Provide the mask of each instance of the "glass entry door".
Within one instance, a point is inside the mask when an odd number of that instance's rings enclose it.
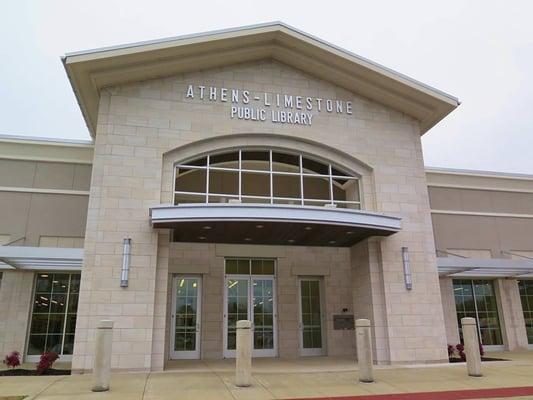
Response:
[[[236,321],[247,319],[252,322],[253,357],[275,357],[277,352],[275,283],[274,274],[274,260],[226,259],[224,322],[224,358],[235,358],[236,340]]]
[[[299,326],[300,334],[300,348],[302,356],[324,355],[322,313],[320,282],[319,278],[301,278],[299,282],[300,314]]]
[[[175,276],[173,282],[173,303],[171,328],[171,350],[170,354],[172,359],[200,359],[200,345],[201,317],[200,313],[201,307],[201,278],[197,276]]]

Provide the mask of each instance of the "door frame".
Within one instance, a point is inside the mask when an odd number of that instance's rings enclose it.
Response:
[[[223,358],[236,358],[236,350],[229,350],[227,347],[228,320],[227,315],[228,296],[227,283],[229,279],[244,280],[248,281],[247,291],[248,293],[248,299],[247,318],[252,322],[252,333],[251,337],[252,343],[252,357],[277,357],[278,353],[277,311],[276,275],[260,275],[238,274],[225,274],[224,277],[223,312]],[[253,294],[252,281],[255,279],[271,280],[273,284],[273,349],[253,349],[253,343],[254,324],[253,321]]]
[[[299,276],[297,280],[298,288],[298,335],[300,355],[304,357],[309,356],[322,356],[326,354],[325,318],[324,313],[324,288],[323,277],[311,276]],[[321,335],[321,348],[313,348],[307,349],[303,347],[303,327],[302,304],[301,281],[318,281],[319,285],[320,307]]]
[[[202,275],[186,274],[172,274],[172,305],[170,319],[170,344],[169,359],[173,360],[176,359],[200,359],[201,353],[202,309],[202,296],[203,292],[202,287]],[[177,299],[176,290],[179,279],[197,279],[199,286],[197,292],[196,341],[196,349],[193,351],[175,351],[175,325],[176,319],[175,315],[176,311],[176,303]]]

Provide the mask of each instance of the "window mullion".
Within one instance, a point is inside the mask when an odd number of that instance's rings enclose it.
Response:
[[[209,192],[210,170],[210,155],[207,155],[207,159],[206,178],[206,182],[205,201],[207,203],[209,203]]]
[[[332,169],[331,164],[328,164],[328,170],[329,178],[328,176],[329,182],[329,190],[330,200],[330,204],[334,204],[333,190],[333,186]]]
[[[238,196],[239,202],[243,201],[242,200],[242,151],[243,150],[239,149],[238,154]]]
[[[304,203],[304,192],[303,173],[303,161],[301,153],[299,156],[299,163],[300,183],[300,189],[301,193],[300,194],[301,204],[303,207]]]
[[[273,204],[273,196],[274,198],[273,189],[273,161],[272,150],[269,150],[269,169],[270,189],[270,204]]]
[[[70,293],[71,281],[72,274],[69,274],[69,279],[68,281],[67,294],[65,303],[64,320],[61,347],[61,354],[64,354],[64,345],[66,334],[66,327],[68,316],[68,309]]]

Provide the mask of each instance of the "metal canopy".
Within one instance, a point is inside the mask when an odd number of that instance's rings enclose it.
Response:
[[[186,242],[297,245],[347,247],[367,237],[374,236],[388,236],[401,230],[400,218],[386,215],[355,210],[312,206],[301,206],[278,204],[265,204],[203,203],[199,204],[163,205],[150,208],[151,223],[154,228],[163,228],[174,229],[174,241]]]
[[[483,277],[506,278],[533,278],[533,260],[497,259],[481,259],[454,257],[437,257],[438,272],[440,276],[459,277]]]
[[[38,247],[16,246],[0,246],[0,270],[31,270],[62,271],[74,271],[81,270],[83,258],[83,248],[58,248]]]

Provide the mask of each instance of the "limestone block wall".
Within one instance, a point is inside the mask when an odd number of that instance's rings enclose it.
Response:
[[[309,145],[310,150],[321,148],[341,164],[350,164],[362,177],[363,205],[365,209],[391,213],[402,217],[403,230],[379,243],[379,254],[383,276],[383,306],[387,323],[386,334],[392,340],[389,355],[390,362],[433,361],[446,359],[444,325],[434,251],[434,247],[418,122],[405,115],[274,61],[266,60],[107,88],[101,92],[87,222],[84,262],[73,364],[75,370],[91,369],[94,332],[98,319],[108,318],[115,319],[114,368],[145,370],[160,368],[161,363],[153,364],[153,340],[156,330],[162,329],[157,322],[156,297],[164,282],[159,287],[157,271],[166,262],[164,256],[159,257],[159,234],[150,227],[148,211],[150,206],[168,201],[172,186],[172,165],[164,157],[175,149],[192,149],[208,140],[236,134],[264,134],[280,139],[280,148],[287,145],[286,138],[292,138],[291,149]],[[188,84],[234,88],[317,97],[350,100],[353,104],[353,115],[324,112],[314,116],[312,126],[302,126],[230,119],[228,103],[185,98]],[[129,288],[118,287],[123,237],[132,237],[132,269]],[[407,292],[402,281],[401,246],[408,246],[411,254],[414,290]]]
[[[34,273],[26,271],[4,271],[0,286],[0,355],[6,354],[12,351],[17,351],[24,355],[26,344],[27,334],[29,330],[29,326],[30,316],[33,298]]]

